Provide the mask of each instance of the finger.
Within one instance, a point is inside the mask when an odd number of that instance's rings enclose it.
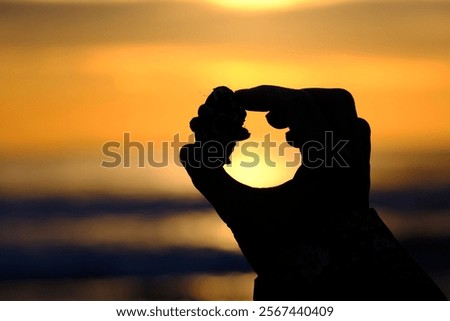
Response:
[[[266,117],[269,124],[276,129],[283,129],[289,127],[289,123],[293,120],[289,119],[289,107],[300,108],[296,105],[302,105],[302,97],[300,90],[268,85],[263,85],[254,88],[239,90],[235,92],[235,96],[238,103],[247,110],[254,111],[269,111]]]
[[[246,89],[236,90],[235,95],[236,101],[245,109],[251,111],[262,111],[260,112],[270,111],[278,108],[284,105],[291,100],[296,96],[297,90],[277,86],[267,85],[263,85],[257,87]]]
[[[218,167],[212,168],[202,161],[204,151],[201,145],[198,143],[185,145],[181,148],[179,156],[182,163],[196,188],[203,194],[214,207],[222,219],[227,223],[234,222],[242,218],[240,211],[235,210],[244,208],[252,199],[260,201],[259,193],[260,189],[250,187],[237,181],[228,174],[223,167]]]
[[[304,91],[308,93],[321,110],[324,117],[330,125],[329,129],[334,131],[334,133],[347,139],[351,137],[352,133],[351,129],[354,128],[357,117],[355,102],[351,93],[346,90],[338,88],[327,89],[321,88],[309,88],[304,90]]]
[[[370,162],[371,144],[370,140],[371,132],[369,124],[363,118],[357,118],[357,152],[359,157],[355,157],[359,163],[356,164],[357,174],[357,181],[354,183],[357,184],[357,188],[354,194],[356,203],[365,208],[369,207],[369,201],[370,185],[371,181],[370,176]]]
[[[362,156],[362,160],[363,164],[369,166],[370,162],[371,146],[371,130],[370,126],[366,120],[362,118],[358,118],[357,120],[358,124],[358,131],[360,143],[360,147]]]

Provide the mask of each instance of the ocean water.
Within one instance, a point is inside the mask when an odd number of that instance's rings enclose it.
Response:
[[[251,300],[254,274],[240,252],[230,232],[207,202],[200,198],[161,199],[108,197],[82,198],[46,197],[48,198],[4,199],[0,200],[0,299],[7,300]],[[450,295],[450,215],[447,198],[450,187],[431,190],[402,190],[386,192],[372,192],[372,203],[395,234],[414,257],[446,293]]]

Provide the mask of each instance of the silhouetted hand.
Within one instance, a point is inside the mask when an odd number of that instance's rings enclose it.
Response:
[[[229,123],[232,129],[223,128],[219,130],[206,122],[193,119],[190,127],[204,129],[196,132],[196,143],[184,146],[180,153],[180,158],[195,186],[208,200],[232,231],[244,255],[258,276],[255,282],[254,300],[319,300],[418,299],[439,298],[440,293],[433,283],[403,250],[375,212],[369,208],[370,170],[370,129],[366,121],[358,117],[352,95],[345,90],[312,88],[298,90],[272,86],[262,86],[235,91],[233,98],[233,108],[244,107],[247,111],[266,112],[269,124],[278,129],[288,129],[286,136],[287,142],[301,151],[303,163],[290,181],[276,187],[264,188],[249,187],[233,179],[223,168],[237,141],[248,137],[241,128],[245,115],[237,111],[228,116],[224,113],[222,125]],[[199,115],[205,111],[202,105]],[[217,141],[210,145],[209,140]],[[227,145],[219,151],[221,145]]]

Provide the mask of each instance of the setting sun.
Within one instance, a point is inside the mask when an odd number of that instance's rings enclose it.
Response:
[[[343,0],[327,0],[318,2],[313,0],[205,0],[226,8],[238,10],[264,11],[285,10],[298,6],[321,6],[336,3],[343,2]]]
[[[254,10],[280,9],[289,7],[294,6],[300,3],[305,2],[300,0],[211,0],[211,2],[215,3],[222,6],[231,8],[235,9]]]
[[[234,178],[240,182],[249,186],[256,187],[268,187],[277,186],[289,180],[293,177],[297,167],[292,167],[286,166],[286,161],[278,157],[274,157],[270,160],[276,165],[272,166],[265,162],[263,153],[258,153],[257,156],[258,162],[258,166],[249,166],[255,159],[251,159],[240,154],[236,156],[233,156],[233,163],[230,165],[225,167],[226,171]]]

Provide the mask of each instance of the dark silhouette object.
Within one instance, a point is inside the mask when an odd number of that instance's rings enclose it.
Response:
[[[249,89],[239,90],[234,93],[222,87],[213,92],[206,104],[213,115],[206,119],[200,110],[198,119],[190,123],[196,134],[196,143],[184,146],[180,153],[180,158],[197,189],[205,196],[232,231],[244,255],[257,274],[254,291],[254,300],[446,300],[444,294],[400,245],[373,209],[369,208],[370,170],[370,127],[366,121],[357,117],[354,101],[350,93],[341,89],[324,89],[314,88],[298,90],[272,86],[262,86]],[[267,120],[275,128],[290,128],[285,137],[291,145],[299,148],[302,155],[302,165],[291,180],[279,186],[268,188],[253,188],[238,182],[228,175],[222,166],[228,159],[236,140],[245,139],[245,133],[239,130],[245,117],[238,107],[251,111],[267,112]],[[231,106],[229,113],[217,107],[217,100],[224,100]],[[235,129],[227,131],[227,123]],[[218,151],[220,145],[228,146]],[[214,144],[208,141],[215,138]],[[204,128],[203,134],[197,134]]]

